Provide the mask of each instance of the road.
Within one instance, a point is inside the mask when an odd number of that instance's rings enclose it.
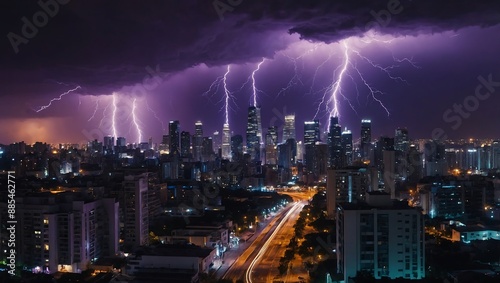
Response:
[[[278,271],[279,259],[283,256],[287,246],[294,233],[293,225],[298,218],[301,210],[308,201],[302,201],[311,198],[311,193],[293,193],[292,197],[296,202],[284,209],[273,218],[265,228],[263,228],[253,241],[243,252],[239,257],[235,259],[222,277],[222,278],[234,280],[244,279],[246,283],[257,282],[272,282],[274,277],[278,276]],[[290,274],[285,280],[289,282],[297,281],[297,274]]]
[[[261,282],[273,282],[273,280],[289,282],[297,281],[298,275],[289,274],[289,276],[280,277],[278,270],[280,259],[284,254],[289,243],[294,234],[294,230],[293,226],[298,218],[301,211],[306,202],[300,202],[294,207],[295,209],[289,211],[288,217],[281,222],[279,227],[275,230],[274,234],[262,247],[258,257],[255,258],[247,271],[246,282],[260,283]]]

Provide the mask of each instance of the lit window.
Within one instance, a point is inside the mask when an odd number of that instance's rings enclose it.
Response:
[[[49,245],[48,244],[44,244],[44,248],[47,252],[49,249]]]
[[[48,219],[44,219],[43,222],[45,224],[49,224],[49,220]]]

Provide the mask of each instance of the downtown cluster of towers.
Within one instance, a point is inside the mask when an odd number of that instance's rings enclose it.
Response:
[[[283,117],[282,136],[279,141],[279,127],[273,125],[267,128],[267,133],[263,134],[261,115],[261,108],[257,106],[249,106],[248,111],[245,140],[243,136],[239,134],[233,135],[229,123],[224,123],[222,133],[216,132],[210,137],[203,136],[203,124],[199,121],[195,123],[195,130],[193,135],[186,131],[180,131],[180,121],[170,121],[168,135],[164,135],[159,149],[167,152],[171,155],[190,159],[194,161],[204,161],[208,159],[207,154],[214,153],[222,159],[235,161],[242,160],[244,154],[250,161],[278,166],[282,168],[290,168],[298,162],[302,162],[308,171],[320,175],[325,174],[328,167],[340,168],[352,165],[354,160],[369,161],[371,153],[371,120],[362,119],[361,123],[361,136],[359,149],[354,149],[352,132],[346,129],[342,130],[338,117],[330,117],[328,131],[322,134],[319,120],[305,121],[303,125],[303,141],[298,141],[296,137],[296,123],[294,114],[290,114]]]

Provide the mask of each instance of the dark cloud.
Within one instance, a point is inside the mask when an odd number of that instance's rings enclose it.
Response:
[[[367,26],[377,28],[375,13],[384,18],[378,32],[397,34],[414,34],[422,31],[433,32],[471,26],[488,26],[499,22],[500,2],[496,1],[381,1],[308,1],[256,1],[242,0],[240,4],[225,12],[221,21],[212,1],[167,1],[159,0],[142,3],[134,1],[74,1],[59,6],[59,11],[47,21],[27,43],[18,45],[19,53],[15,53],[6,35],[0,47],[1,72],[6,73],[12,70],[40,70],[37,76],[26,78],[22,75],[12,82],[51,78],[81,83],[90,93],[108,92],[113,88],[141,81],[145,74],[145,67],[159,65],[162,71],[169,72],[180,70],[202,63],[214,65],[255,61],[263,57],[272,57],[277,51],[285,48],[290,40],[285,37],[277,39],[277,34],[287,31],[306,40],[331,42],[366,31]],[[10,31],[22,37],[23,16],[32,22],[34,15],[43,9],[34,1],[3,1],[2,34],[7,35]],[[397,14],[390,14],[391,6]]]

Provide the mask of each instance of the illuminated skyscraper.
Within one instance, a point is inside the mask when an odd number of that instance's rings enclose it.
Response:
[[[179,121],[175,120],[177,121],[170,121],[169,126],[170,145],[169,147],[170,151],[170,155],[180,155],[180,125]]]
[[[223,160],[224,159],[230,160],[231,158],[231,136],[230,131],[229,124],[224,124],[223,128],[222,139],[221,152]]]
[[[425,275],[425,244],[424,219],[419,209],[408,206],[406,202],[391,201],[390,195],[379,192],[368,192],[366,196],[366,202],[350,203],[338,203],[336,209],[336,228],[337,234],[336,246],[337,268],[338,272],[343,274],[346,283],[360,271],[365,271],[376,279],[380,279],[383,277],[413,279],[422,279]]]
[[[395,132],[395,142],[394,149],[397,151],[403,152],[407,152],[409,148],[409,143],[408,130],[405,128],[397,128]]]
[[[353,145],[352,134],[350,130],[344,129],[346,130],[342,132],[341,138],[342,152],[342,160],[343,166],[348,166],[352,165],[353,149]]]
[[[261,136],[259,136],[260,120],[260,108],[258,107],[250,106],[248,109],[248,120],[246,133],[247,147],[247,151],[250,155],[252,160],[256,161],[260,160],[260,152]]]
[[[221,143],[222,139],[221,134],[219,131],[215,131],[213,134],[212,139],[213,148],[213,152],[215,152],[217,154],[219,150],[221,147]],[[229,128],[229,125],[228,126]]]
[[[195,124],[195,132],[193,136],[192,142],[193,150],[193,157],[194,161],[201,161],[202,159],[202,151],[203,135],[202,122],[198,121]]]
[[[276,164],[277,162],[277,143],[278,139],[277,132],[277,126],[273,126],[268,128],[268,131],[266,135],[265,144],[265,156],[266,164]]]
[[[329,149],[329,158],[328,162],[330,167],[339,168],[343,167],[342,146],[342,132],[341,127],[338,120],[338,117],[330,117],[330,124],[327,144]]]
[[[369,160],[370,158],[371,142],[371,120],[366,119],[362,119],[364,120],[361,120],[361,136],[360,147],[361,159],[364,160]]]
[[[319,120],[316,120],[312,121],[305,121],[304,124],[304,143],[305,145],[314,144],[319,141],[320,141],[320,127]]]
[[[292,115],[287,115],[284,117],[285,121],[283,131],[283,135],[282,140],[283,144],[285,142],[289,139],[296,139],[295,130],[295,114],[290,114]]]

